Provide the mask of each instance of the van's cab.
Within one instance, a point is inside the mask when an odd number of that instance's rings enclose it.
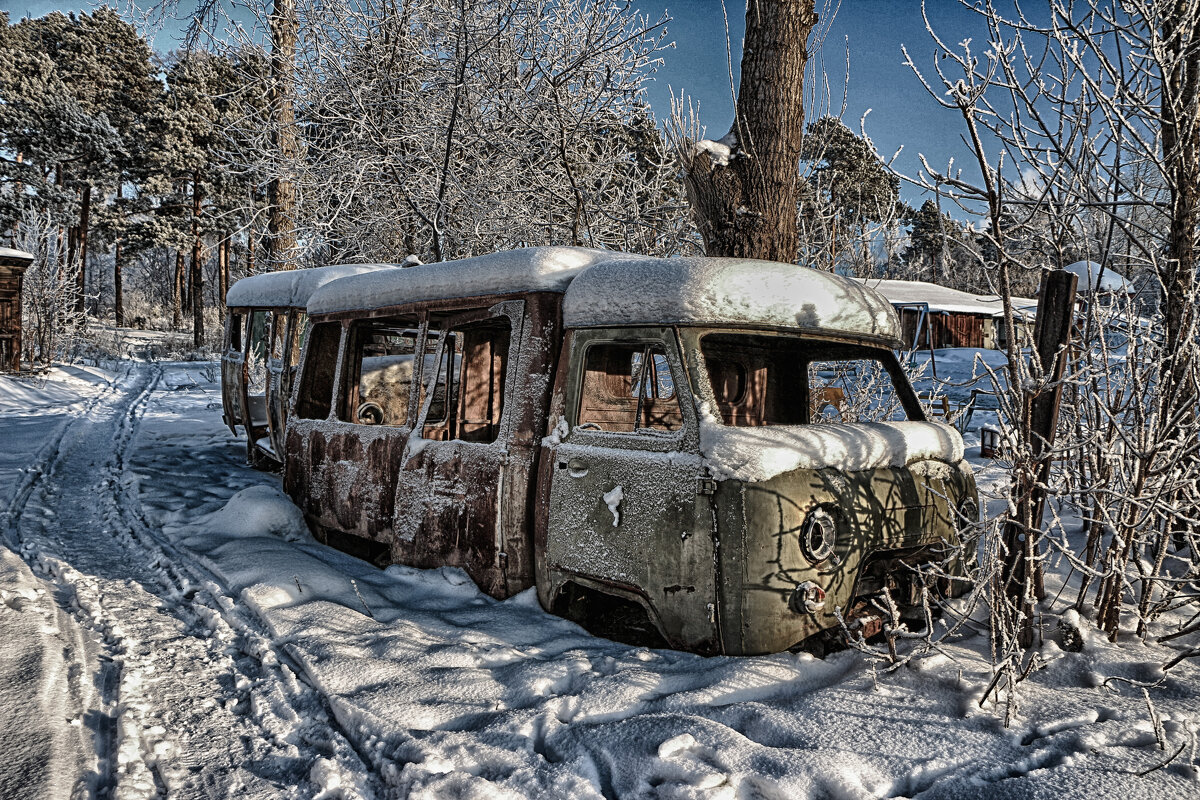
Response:
[[[306,330],[306,308],[309,297],[319,287],[337,278],[396,266],[387,264],[363,265],[336,265],[318,268],[287,270],[250,276],[235,282],[226,295],[227,312],[221,361],[223,420],[233,433],[239,426],[245,431],[248,460],[259,467],[281,464],[288,402]]]
[[[898,607],[912,607],[925,588],[945,593],[964,588],[956,522],[977,507],[974,483],[955,430],[927,421],[891,349],[898,343],[898,317],[882,296],[852,280],[791,265],[736,259],[660,259],[564,247],[520,250],[435,265],[342,278],[314,292],[307,307],[310,329],[286,435],[285,486],[322,538],[382,563],[462,567],[488,594],[503,598],[535,584],[541,605],[606,633],[640,630],[652,641],[705,653],[752,654],[793,648],[847,620],[879,616],[872,604],[885,592]]]

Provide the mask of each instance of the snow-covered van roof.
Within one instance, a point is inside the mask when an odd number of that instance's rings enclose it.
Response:
[[[423,265],[402,270],[350,276],[324,286],[309,299],[308,312],[315,315],[379,309],[423,301],[538,291],[564,292],[564,324],[569,327],[666,324],[776,327],[847,334],[884,340],[898,340],[900,328],[897,313],[882,295],[848,278],[793,265],[750,259],[690,257],[668,259],[573,247],[539,247],[506,251],[462,260]]]
[[[308,309],[310,314],[326,314],[382,308],[429,300],[458,298],[537,291],[563,291],[580,271],[592,264],[614,256],[611,252],[568,246],[551,246],[509,250],[465,259],[416,266],[393,272],[354,276],[325,287],[310,298]]]
[[[876,291],[842,276],[789,264],[751,259],[695,257],[664,259],[633,256],[619,256],[589,268],[573,281],[564,297],[564,322],[567,327],[656,324],[763,326],[838,333],[897,341],[901,327],[893,306]]]
[[[309,299],[317,289],[335,280],[350,276],[381,271],[400,271],[397,264],[342,264],[315,268],[278,271],[249,276],[235,282],[226,294],[226,305],[231,308],[244,307],[278,308],[291,307],[306,307]]]
[[[1003,306],[1001,298],[995,295],[977,295],[928,282],[921,281],[878,279],[855,279],[877,291],[894,305],[926,303],[930,311],[997,317],[1003,315]],[[1011,297],[1014,310],[1032,312],[1036,310],[1037,300],[1032,298]]]

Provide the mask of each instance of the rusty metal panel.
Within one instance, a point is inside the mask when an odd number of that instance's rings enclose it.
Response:
[[[552,376],[561,334],[561,294],[536,292],[525,297],[512,321],[502,429],[495,443],[424,440],[410,448],[409,428],[390,428],[326,420],[289,419],[287,426],[285,488],[319,530],[372,540],[387,545],[387,560],[419,567],[459,566],[469,573],[482,590],[496,597],[506,597],[533,585],[534,567],[531,518],[534,505],[534,469],[545,428]],[[464,307],[462,300],[405,307],[405,315],[452,312]],[[470,301],[472,306],[496,307],[505,297]],[[425,430],[426,437],[449,433],[445,425]]]

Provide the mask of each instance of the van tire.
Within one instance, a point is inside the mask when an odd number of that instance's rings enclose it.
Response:
[[[575,622],[593,635],[632,646],[660,649],[671,647],[642,604],[633,600],[580,585],[574,582],[567,582],[559,590],[552,605],[552,612]]]

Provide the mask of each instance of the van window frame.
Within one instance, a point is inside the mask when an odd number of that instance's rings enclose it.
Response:
[[[326,320],[307,323],[308,330],[305,342],[298,359],[297,369],[288,404],[288,422],[323,421],[334,419],[334,413],[339,376],[341,369],[340,364],[345,338],[345,326],[339,322]],[[317,403],[321,401],[308,399],[304,394],[314,381],[310,359],[317,357],[310,346],[321,338],[316,329],[327,330],[324,326],[338,329],[332,364],[333,370],[329,378],[330,384],[324,407],[326,411],[325,416],[321,417],[301,412],[302,403]]]
[[[418,402],[412,389],[418,384],[419,366],[423,359],[416,356],[422,353],[426,340],[425,330],[426,318],[425,313],[381,316],[365,316],[347,320],[342,324],[342,338],[338,362],[338,377],[335,381],[331,417],[334,421],[359,428],[400,431],[410,431],[414,429],[414,409]],[[355,414],[361,403],[360,390],[361,379],[360,336],[364,329],[381,323],[394,324],[395,327],[416,331],[414,346],[414,361],[411,373],[405,421],[398,425],[374,425],[350,419],[352,408]]]
[[[521,405],[508,396],[522,384],[517,373],[520,361],[520,336],[526,308],[524,298],[504,300],[486,305],[474,303],[459,308],[440,306],[436,309],[422,312],[421,341],[427,341],[433,327],[440,334],[432,362],[435,368],[447,374],[446,411],[444,418],[432,422],[428,420],[434,393],[427,393],[423,389],[410,393],[421,402],[414,418],[413,430],[422,432],[421,439],[429,425],[444,425],[455,434],[454,438],[426,440],[437,443],[488,447],[505,444],[513,435],[514,406]],[[458,370],[452,370],[452,359],[461,352],[463,343],[454,336],[452,346],[447,346],[446,332],[455,332],[456,327],[472,325],[506,319],[508,340],[506,348],[504,373],[501,382],[502,390],[500,413],[495,424],[496,432],[492,439],[485,441],[458,438],[461,408],[461,363]],[[427,364],[423,359],[418,370],[414,370],[414,385],[424,387]]]
[[[892,381],[893,386],[909,421],[924,422],[928,419],[912,385],[892,349],[882,343],[839,336],[824,336],[807,332],[767,329],[689,327],[680,330],[681,346],[685,352],[694,353],[695,357],[689,364],[690,388],[702,402],[715,412],[718,406],[703,357],[702,339],[709,334],[798,339],[818,345],[823,343],[858,349],[862,359],[876,360],[882,364]],[[803,401],[807,406],[809,389],[806,376]],[[826,361],[832,359],[815,357],[805,362],[804,369],[813,361]],[[805,413],[806,425],[812,424],[807,407]],[[720,424],[724,425],[719,413],[714,413]],[[870,424],[861,422],[843,424]]]
[[[657,452],[699,453],[699,434],[695,400],[689,378],[692,370],[677,330],[673,327],[655,326],[633,326],[620,328],[580,328],[572,330],[568,356],[569,375],[562,410],[569,430],[566,438],[571,444]],[[579,425],[587,350],[597,344],[658,345],[663,348],[674,384],[674,396],[678,403],[682,421],[680,428],[674,431],[643,429],[630,432],[587,429]]]

